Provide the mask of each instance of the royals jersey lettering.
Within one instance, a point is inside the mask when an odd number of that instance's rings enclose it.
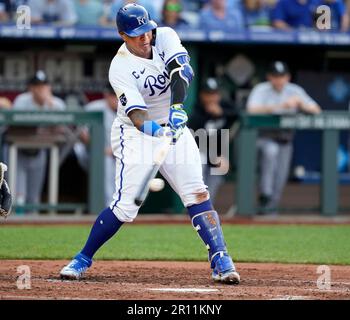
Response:
[[[187,54],[187,50],[183,47],[179,38],[175,31],[168,27],[157,28],[156,35],[155,44],[152,48],[152,59],[147,59],[135,56],[129,51],[124,43],[120,48],[111,63],[109,74],[109,80],[119,99],[120,103],[117,116],[121,121],[132,126],[131,120],[127,116],[129,112],[135,109],[140,109],[147,110],[150,119],[162,124],[167,122],[169,113],[170,93],[170,77],[166,67],[167,63],[178,55]]]

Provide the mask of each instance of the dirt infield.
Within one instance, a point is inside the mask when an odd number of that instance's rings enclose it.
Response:
[[[307,265],[248,263],[237,263],[237,267],[241,275],[242,280],[239,286],[231,286],[213,283],[209,276],[208,263],[204,262],[113,261],[96,261],[82,281],[61,281],[58,276],[59,271],[67,261],[11,260],[0,260],[0,299],[10,300],[15,299],[102,299],[125,300],[146,300],[150,299],[169,300],[203,300],[267,299],[350,299],[350,266],[330,266],[331,276],[331,289],[318,289],[317,284],[318,275],[316,265]],[[29,266],[31,274],[31,289],[18,289],[17,284],[23,284],[21,273],[16,270],[21,265]]]

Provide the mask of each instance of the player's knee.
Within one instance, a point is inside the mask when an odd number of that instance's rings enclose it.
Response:
[[[138,212],[138,208],[134,209],[124,209],[117,206],[112,207],[111,205],[111,209],[119,221],[124,222],[131,223],[136,217]]]
[[[209,200],[210,196],[208,191],[205,189],[203,190],[201,190],[193,192],[186,194],[182,197],[183,202],[185,206],[186,207],[197,204],[199,204],[205,201]]]

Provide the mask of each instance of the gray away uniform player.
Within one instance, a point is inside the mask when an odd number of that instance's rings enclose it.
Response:
[[[95,223],[85,246],[61,272],[61,277],[67,279],[78,279],[92,263],[92,258],[96,251],[111,237],[115,234],[123,223],[133,221],[137,215],[139,208],[134,201],[141,182],[151,170],[156,152],[171,136],[172,141],[169,152],[160,168],[160,172],[180,197],[190,216],[193,226],[207,247],[213,280],[225,283],[238,284],[240,279],[233,262],[227,251],[218,214],[213,208],[207,188],[203,181],[199,150],[186,124],[188,118],[183,105],[193,74],[188,54],[174,30],[168,27],[158,28],[156,23],[150,19],[148,12],[141,5],[129,4],[120,9],[117,14],[117,22],[118,30],[124,42],[110,65],[109,80],[119,99],[118,113],[112,127],[111,138],[112,149],[116,159],[116,188],[113,201],[100,215]]]

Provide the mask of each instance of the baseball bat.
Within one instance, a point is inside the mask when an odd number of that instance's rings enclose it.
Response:
[[[172,142],[172,138],[167,137],[163,137],[166,139],[166,143],[159,149],[155,156],[153,166],[149,173],[148,173],[144,179],[141,184],[138,192],[135,198],[134,202],[137,206],[141,206],[142,204],[145,200],[149,192],[149,183],[156,175],[160,167],[165,160],[166,157],[170,148],[170,146]]]

